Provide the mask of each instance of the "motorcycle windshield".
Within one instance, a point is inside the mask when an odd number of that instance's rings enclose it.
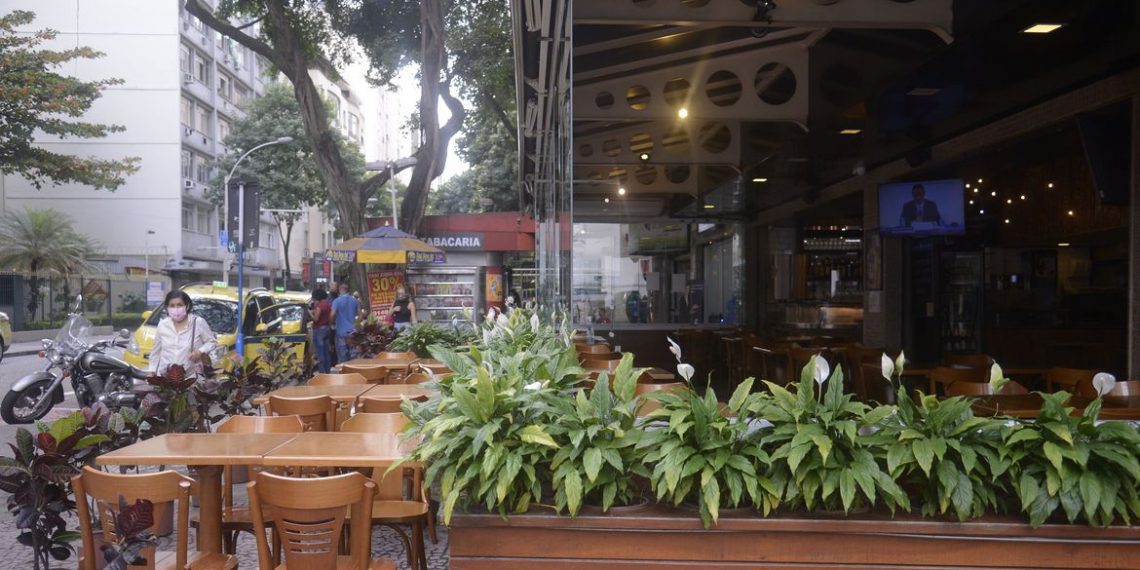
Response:
[[[92,323],[80,314],[71,314],[63,324],[60,329],[55,340],[55,345],[64,348],[73,349],[77,346],[87,343],[87,340],[91,333]]]

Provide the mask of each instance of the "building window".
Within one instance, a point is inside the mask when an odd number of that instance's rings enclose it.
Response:
[[[191,72],[193,61],[191,48],[182,43],[180,46],[180,69],[184,75]]]
[[[180,116],[182,124],[186,127],[193,128],[194,122],[194,116],[193,112],[194,106],[192,101],[186,98],[181,98],[181,112]]]
[[[219,141],[224,142],[229,137],[231,130],[231,125],[228,120],[224,119],[219,116],[218,121],[218,133],[217,137]]]
[[[207,135],[211,132],[210,127],[211,110],[200,105],[197,108],[197,119],[196,126],[197,130],[203,134]]]
[[[341,102],[335,91],[331,90],[326,90],[326,96],[331,104],[332,108],[332,115],[334,122],[334,126],[339,128],[343,125],[341,118]]]
[[[205,184],[209,183],[210,175],[210,170],[209,159],[203,156],[197,155],[196,154],[195,159],[196,166],[195,171],[195,180],[200,183]]]
[[[241,85],[235,84],[234,87],[234,103],[238,105],[242,105],[249,99],[250,95],[249,89]]]
[[[232,79],[224,73],[219,73],[218,78],[217,94],[229,102],[232,98]]]
[[[277,245],[277,230],[273,225],[267,224],[261,224],[259,240],[259,246],[263,248],[272,249],[276,249]]]
[[[195,52],[195,64],[193,67],[193,71],[195,80],[208,87],[210,84],[209,80],[210,62],[203,54]]]
[[[182,177],[189,180],[192,176],[193,156],[191,152],[187,150],[181,150],[181,167]]]
[[[199,31],[205,33],[205,26],[203,22],[195,16],[186,12],[185,16],[190,26]]]
[[[193,219],[194,215],[193,208],[189,205],[182,205],[182,230],[193,231]]]
[[[211,233],[210,228],[210,209],[204,206],[197,208],[197,231],[200,233],[209,235]]]

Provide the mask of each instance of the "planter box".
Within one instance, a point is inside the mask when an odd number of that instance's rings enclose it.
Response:
[[[995,517],[964,523],[912,517],[892,519],[888,515],[864,514],[851,519],[786,516],[771,518],[742,514],[722,516],[718,526],[706,530],[694,514],[655,505],[632,515],[567,517],[535,511],[504,520],[496,514],[455,514],[449,532],[450,570],[564,570],[596,568],[691,570],[714,568],[750,569],[841,568],[849,570],[879,568],[963,569],[991,568],[1140,570],[1140,527],[1093,528],[1079,525],[1047,525],[1035,530],[1019,519]]]

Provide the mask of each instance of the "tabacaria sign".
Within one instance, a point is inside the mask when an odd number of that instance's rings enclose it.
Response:
[[[454,234],[437,234],[422,236],[419,238],[426,243],[435,247],[446,250],[454,250],[483,251],[484,244],[482,233],[456,233]]]

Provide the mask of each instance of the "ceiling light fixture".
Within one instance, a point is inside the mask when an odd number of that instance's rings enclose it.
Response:
[[[1071,244],[1068,242],[1061,242],[1056,245],[1059,247],[1069,247]]]
[[[704,209],[715,209],[715,205],[713,204],[705,204],[704,207]]]
[[[605,197],[604,199],[604,203],[610,203],[610,199],[609,197]]]
[[[839,130],[839,134],[844,135],[856,135],[861,133],[861,129],[849,128]]]
[[[646,152],[642,152],[639,156],[640,160],[644,162],[648,161],[650,158],[650,154]]]
[[[971,186],[971,185],[968,181],[966,184],[965,182],[965,187],[968,188],[972,187]]]
[[[1075,216],[1075,212],[1072,210],[1068,210],[1067,214],[1069,215],[1067,216]]]
[[[688,109],[684,107],[680,107],[678,111],[678,117],[681,119],[686,119],[689,115]]]
[[[969,199],[969,205],[974,205],[975,201],[971,199],[970,201]]]
[[[1063,24],[1047,23],[1038,23],[1030,26],[1023,30],[1022,33],[1031,34],[1048,34],[1064,26]]]
[[[758,177],[757,178],[753,178],[752,181],[754,183],[764,183],[768,181],[768,178]]]
[[[1012,204],[1013,202],[1013,200],[1011,199],[1007,199],[1007,204]]]
[[[979,215],[980,214],[984,215],[985,214],[985,210],[984,209],[980,209],[979,211]]]
[[[1007,218],[1004,221],[1005,224],[1010,224],[1011,222],[1011,220]]]
[[[992,191],[991,194],[991,196],[995,196],[995,197],[997,196],[997,192],[996,191]]]
[[[978,188],[974,188],[973,191],[975,193],[979,193],[979,189]]]
[[[1027,199],[1026,195],[1022,194],[1024,195],[1020,195],[1020,199],[1022,200],[1026,200]]]
[[[1047,187],[1051,189],[1054,188],[1054,184],[1051,182],[1047,184]]]
[[[981,178],[980,177],[977,181],[978,184],[982,184],[983,183],[983,179]]]
[[[618,190],[618,195],[620,196],[624,196],[626,193],[626,189],[623,187],[619,187]]]

